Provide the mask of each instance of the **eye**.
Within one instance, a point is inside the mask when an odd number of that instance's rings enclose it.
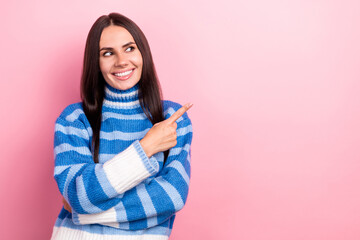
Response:
[[[107,51],[103,53],[103,56],[108,56],[112,55],[112,52]]]
[[[136,48],[132,46],[131,46],[129,47],[124,51],[129,52],[130,52],[134,50]]]

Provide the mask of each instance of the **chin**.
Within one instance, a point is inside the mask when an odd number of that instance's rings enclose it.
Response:
[[[114,86],[113,87],[120,90],[127,90],[131,88],[136,85],[137,81],[136,83],[132,82],[133,83],[128,82],[130,83],[120,83],[114,84]]]

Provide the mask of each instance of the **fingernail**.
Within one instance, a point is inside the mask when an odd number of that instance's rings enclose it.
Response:
[[[188,103],[187,106],[187,108],[189,108],[193,106],[193,103]]]

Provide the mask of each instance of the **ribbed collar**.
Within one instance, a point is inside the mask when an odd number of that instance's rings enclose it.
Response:
[[[116,108],[135,108],[140,106],[139,99],[138,90],[139,92],[139,83],[138,83],[134,86],[131,88],[126,90],[122,90],[114,88],[108,84],[106,82],[105,87],[105,95],[103,104],[109,107]]]

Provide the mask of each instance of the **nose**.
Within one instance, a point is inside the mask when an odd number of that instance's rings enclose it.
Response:
[[[115,66],[118,67],[124,67],[128,65],[128,61],[125,55],[123,54],[118,54],[115,62]]]

